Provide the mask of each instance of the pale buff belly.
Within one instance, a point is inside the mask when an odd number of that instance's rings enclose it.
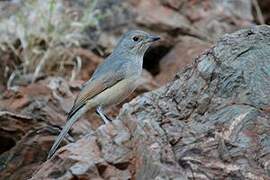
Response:
[[[129,95],[134,91],[137,86],[137,80],[141,77],[135,76],[137,77],[132,77],[121,81],[116,84],[110,88],[107,89],[102,92],[93,98],[89,101],[88,100],[87,106],[91,107],[92,108],[99,106],[105,107],[110,105],[117,104],[123,101]]]

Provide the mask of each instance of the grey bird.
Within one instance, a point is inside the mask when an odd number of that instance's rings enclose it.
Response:
[[[100,116],[104,123],[109,123],[110,119],[104,114],[103,109],[113,104],[117,104],[123,101],[129,94],[133,92],[138,84],[137,81],[139,79],[142,72],[143,58],[146,51],[153,42],[159,40],[160,37],[146,33],[146,32],[138,30],[133,30],[127,32],[122,36],[114,50],[95,71],[92,76],[82,87],[81,91],[77,97],[71,110],[68,114],[67,121],[61,132],[54,143],[48,154],[48,159],[53,156],[61,142],[75,122],[87,111],[91,109],[96,109],[96,113]]]

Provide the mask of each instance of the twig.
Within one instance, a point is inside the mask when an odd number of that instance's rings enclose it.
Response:
[[[47,60],[50,53],[50,50],[47,50],[39,63],[36,68],[32,79],[31,83],[34,83],[38,76],[45,63]]]
[[[26,120],[28,121],[33,119],[29,116],[24,115],[16,113],[15,113],[8,111],[0,111],[0,118],[7,119],[13,118],[15,119]]]
[[[76,77],[79,73],[81,69],[82,65],[81,58],[78,56],[76,56],[76,62],[72,71],[71,78],[70,76],[70,81],[76,80],[75,79]]]
[[[17,73],[16,71],[13,71],[9,78],[7,82],[7,89],[10,90],[12,85],[12,83]]]
[[[257,0],[253,0],[252,2],[254,6],[257,16],[258,20],[260,24],[265,24],[265,21],[261,10]]]

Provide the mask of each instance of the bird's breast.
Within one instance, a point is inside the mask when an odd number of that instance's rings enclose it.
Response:
[[[129,64],[128,62],[127,70],[127,74],[131,76],[140,76],[142,72],[143,60],[143,58],[141,57],[138,57],[134,58],[132,61],[131,59]]]
[[[139,81],[140,77],[139,75],[133,75],[122,80],[115,84],[111,87],[106,89],[90,100],[87,104],[88,104],[95,107],[100,106],[100,105],[104,107],[111,105],[120,103],[121,102],[126,99],[128,95],[129,95],[134,91],[138,84],[138,79]]]

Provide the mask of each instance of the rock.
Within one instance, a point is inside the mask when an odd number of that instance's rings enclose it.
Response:
[[[184,2],[183,1],[173,0],[160,0],[161,3],[172,8],[176,10],[178,10],[180,7]]]
[[[34,58],[38,63],[43,56],[37,57],[35,53],[46,51],[50,38],[46,32],[47,23],[39,23],[38,15],[47,13],[51,4],[45,1],[39,1],[33,6],[26,6],[23,0],[0,2],[1,40],[8,43],[0,45],[0,70],[5,73],[0,74],[0,89],[4,91],[0,96],[0,179],[148,179],[270,179],[269,130],[270,109],[269,74],[269,49],[270,31],[268,26],[257,26],[224,36],[211,48],[195,58],[204,49],[209,47],[210,42],[227,33],[251,25],[253,20],[251,0],[228,1],[201,1],[151,0],[147,1],[139,0],[98,0],[94,9],[88,2],[64,0],[56,2],[52,23],[59,23],[61,41],[56,40],[46,65],[33,84],[30,84],[36,64],[24,60],[32,57],[29,51],[33,51]],[[161,35],[163,40],[149,53],[157,55],[149,56],[149,62],[160,62],[161,72],[155,77],[144,70],[142,83],[126,102],[146,91],[152,91],[136,98],[127,104],[122,103],[107,110],[110,117],[115,117],[122,106],[119,116],[110,124],[102,125],[102,121],[93,112],[89,112],[74,125],[54,157],[46,161],[47,154],[55,138],[59,133],[66,120],[66,116],[83,81],[88,79],[96,67],[112,50],[121,34],[127,30],[137,28],[150,32]],[[10,89],[5,91],[8,79],[12,73],[16,75]],[[29,43],[23,32],[38,36],[28,41],[34,47],[26,48]],[[20,19],[15,17],[26,13],[22,26]],[[66,31],[60,22],[74,27]],[[156,90],[160,85],[171,80],[169,84]],[[97,25],[89,27],[89,20]],[[266,20],[269,19],[265,7]],[[37,26],[29,29],[33,23]],[[268,3],[264,0],[258,3]]]
[[[35,173],[35,176],[31,179],[58,178],[61,176],[63,178],[70,179],[73,177],[92,179],[101,179],[105,178],[108,179],[112,178],[121,179],[130,179],[131,175],[130,171],[126,169],[129,163],[131,156],[131,150],[121,144],[128,141],[130,137],[127,128],[123,126],[122,122],[116,120],[110,125],[105,127],[104,125],[99,127],[96,133],[90,134],[84,137],[75,143],[70,144],[67,146],[65,146],[59,150],[58,158],[45,162],[41,169]],[[59,162],[61,164],[65,164],[65,166],[61,167],[58,166]],[[73,153],[76,151],[76,154]]]
[[[163,85],[164,84],[172,80],[177,72],[182,69],[193,61],[197,55],[201,53],[210,46],[210,44],[204,41],[188,36],[183,36],[179,41],[169,53],[164,57],[160,60],[160,65],[159,63],[160,68],[160,72],[156,77],[157,82]]]
[[[171,9],[161,5],[158,0],[151,0],[147,1],[139,1],[139,2],[136,7],[135,11],[137,15],[136,20],[136,22],[143,25],[147,27],[156,28],[160,29],[158,30],[168,31],[181,30],[185,32],[189,31],[190,27],[190,24],[188,20],[183,16],[175,11],[171,10]]]
[[[60,131],[59,126],[62,126],[65,122],[65,109],[63,103],[67,103],[70,99],[71,94],[70,90],[67,86],[67,82],[62,78],[49,78],[48,81],[45,80],[38,83],[32,84],[25,87],[19,87],[17,91],[10,91],[6,92],[0,102],[0,143],[4,145],[0,149],[0,177],[4,179],[29,179],[39,166],[46,158],[47,152],[55,138],[55,137]],[[63,141],[62,145],[73,141],[78,138],[79,135],[91,132],[92,123],[90,126],[89,121],[83,118],[73,126],[70,132],[72,136],[68,135],[66,139]]]
[[[38,169],[40,164],[46,159],[47,153],[55,138],[59,133],[66,120],[66,114],[70,109],[76,95],[80,89],[81,83],[67,82],[64,78],[56,77],[49,77],[36,83],[20,87],[16,91],[10,90],[5,92],[0,102],[0,143],[4,145],[0,149],[0,174],[1,178],[22,179],[29,179]],[[78,122],[74,124],[61,146],[78,139],[80,136],[89,133],[98,134],[98,138],[95,136],[94,140],[87,138],[82,141],[82,145],[75,144],[74,148],[89,149],[88,146],[94,147],[94,145],[104,147],[98,151],[94,150],[91,152],[84,152],[88,157],[92,153],[100,152],[104,157],[101,155],[97,164],[90,167],[91,159],[88,163],[83,162],[79,159],[77,164],[71,167],[73,173],[80,177],[102,178],[123,179],[130,179],[132,170],[129,170],[129,161],[133,158],[131,149],[121,144],[129,141],[130,135],[126,127],[119,121],[114,121],[115,125],[108,127],[100,126],[103,122],[93,112],[89,112],[82,118]],[[133,93],[129,100],[133,97],[137,96],[137,94],[157,88],[152,76],[148,72],[144,71],[141,84],[137,91]],[[57,171],[52,170],[45,174],[42,174],[39,178],[47,176],[54,177],[64,171],[49,163],[45,169],[56,167]],[[121,105],[109,108],[109,115],[117,115]],[[62,155],[64,159],[70,150],[70,146],[64,146]],[[70,178],[74,176],[71,173],[66,173],[63,178]],[[89,173],[89,168],[93,168],[93,173]],[[74,162],[68,159],[67,164]],[[18,159],[23,160],[19,164]],[[102,176],[99,176],[100,172],[102,172]],[[90,140],[93,144],[89,145]],[[15,171],[19,173],[10,173]],[[98,162],[102,160],[102,164]]]
[[[242,27],[246,27],[251,25],[253,20],[252,11],[252,5],[251,0],[247,0],[229,1],[231,0],[217,1],[212,0],[206,1],[199,1],[196,0],[192,1],[188,1],[181,6],[180,12],[191,21],[193,27],[199,30],[203,36],[207,36],[210,39],[215,40],[220,37],[225,33],[232,32]]]
[[[270,105],[270,71],[269,62],[270,48],[269,44],[270,36],[270,26],[254,26],[225,36],[217,42],[215,46],[199,56],[195,61],[192,66],[179,73],[174,81],[159,89],[145,94],[124,105],[118,117],[113,123],[104,125],[75,143],[62,147],[53,158],[41,165],[39,170],[33,175],[32,179],[49,178],[64,178],[69,179],[73,177],[84,178],[97,178],[109,179],[108,174],[118,175],[117,179],[126,179],[130,178],[139,179],[222,179],[230,178],[243,179],[266,179],[270,178],[268,162],[270,158],[269,143],[269,114],[266,110]]]

